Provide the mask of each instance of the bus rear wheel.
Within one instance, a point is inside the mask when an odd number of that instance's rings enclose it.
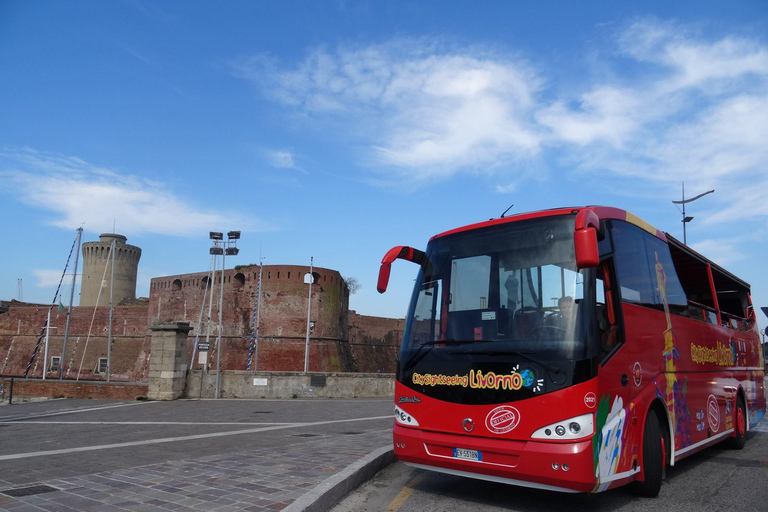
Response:
[[[739,396],[737,400],[737,405],[735,413],[735,423],[734,425],[735,435],[728,440],[728,446],[733,449],[740,450],[745,446],[746,438],[747,420],[745,403],[742,396]]]
[[[633,490],[636,495],[646,497],[655,497],[659,494],[663,478],[666,461],[666,454],[667,444],[664,436],[660,428],[658,417],[655,411],[652,408],[647,415],[644,428],[643,441],[642,467],[644,472],[645,481],[635,481],[633,484]]]

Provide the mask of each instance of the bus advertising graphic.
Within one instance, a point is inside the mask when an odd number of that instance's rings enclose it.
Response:
[[[624,210],[597,206],[557,209],[520,214],[458,228],[432,237],[424,251],[406,246],[394,247],[382,259],[377,290],[386,291],[392,264],[399,259],[417,264],[418,272],[407,313],[395,384],[396,410],[393,432],[396,457],[405,463],[439,472],[561,492],[598,492],[629,484],[641,496],[656,496],[660,489],[664,467],[722,441],[739,450],[745,445],[747,431],[755,426],[765,414],[764,361],[748,284],[672,237]]]

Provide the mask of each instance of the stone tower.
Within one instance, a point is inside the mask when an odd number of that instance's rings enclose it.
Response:
[[[117,234],[101,234],[99,242],[90,242],[84,243],[82,248],[83,258],[83,273],[79,306],[109,306],[110,294],[111,264],[112,260],[111,249],[113,241],[115,242],[115,259],[113,305],[117,305],[124,299],[135,299],[138,264],[141,256],[141,249],[136,246],[126,244],[127,237]]]

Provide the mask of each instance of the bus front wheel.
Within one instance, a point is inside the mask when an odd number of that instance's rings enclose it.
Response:
[[[664,474],[666,454],[666,447],[665,438],[662,433],[657,415],[655,411],[652,409],[648,411],[644,427],[642,465],[645,477],[644,481],[635,481],[633,490],[636,495],[647,497],[655,497],[659,494]]]
[[[728,440],[729,447],[733,449],[740,450],[745,446],[746,438],[747,420],[745,403],[742,396],[739,396],[737,400],[737,405],[735,413],[735,423],[734,425],[735,435]]]

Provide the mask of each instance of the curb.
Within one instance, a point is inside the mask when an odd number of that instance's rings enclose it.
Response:
[[[325,512],[329,510],[351,491],[374,476],[379,471],[395,461],[393,446],[386,446],[376,450],[327,479],[284,509],[284,512]]]

